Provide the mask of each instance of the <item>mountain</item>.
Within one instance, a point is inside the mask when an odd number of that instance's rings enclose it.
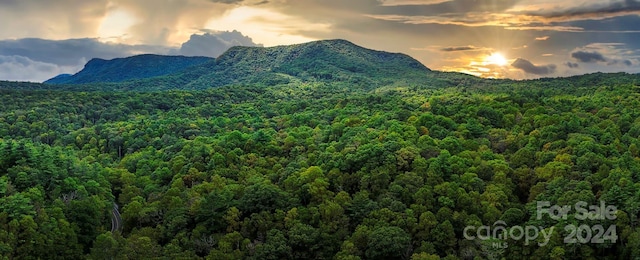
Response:
[[[53,84],[60,83],[70,80],[70,77],[74,76],[71,74],[60,74],[48,80],[44,82]]]
[[[97,86],[102,89],[119,89],[152,90],[175,89],[203,89],[222,86],[247,84],[268,86],[296,82],[314,82],[347,83],[354,86],[373,87],[388,85],[399,82],[424,82],[431,70],[408,55],[367,49],[345,40],[323,40],[286,46],[266,47],[232,47],[216,59],[172,73],[164,66],[159,66],[155,63],[171,64],[166,56],[138,56],[108,61],[94,59],[87,64],[84,70],[73,76],[59,79],[55,78],[45,83],[76,84],[102,82],[121,82],[124,84]],[[142,62],[143,66],[131,66]],[[91,88],[96,86],[86,86],[81,89]]]
[[[345,40],[324,40],[300,44],[265,48],[259,47],[233,47],[216,59],[217,66],[215,70],[192,81],[187,87],[197,89],[203,86],[220,86],[234,84],[264,84],[269,85],[287,83],[293,80],[306,81],[346,82],[358,85],[385,85],[409,77],[418,77],[425,76],[430,70],[422,64],[408,55],[374,50],[363,48]]]
[[[129,80],[155,77],[180,72],[190,67],[212,61],[214,58],[202,57],[168,56],[148,54],[144,54],[130,57],[107,60],[96,58],[90,60],[81,71],[73,75],[63,74],[57,76],[44,82],[48,84],[77,84],[107,82],[121,82]]]

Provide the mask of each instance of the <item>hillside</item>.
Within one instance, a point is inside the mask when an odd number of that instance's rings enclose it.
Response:
[[[234,85],[195,91],[52,91],[59,85],[0,82],[0,176],[0,259],[443,259],[554,259],[634,259],[640,257],[640,109],[639,75],[598,73],[567,78],[522,81],[496,80],[477,81],[472,77],[449,75],[452,87],[432,88],[429,81],[417,86],[386,86],[370,89],[323,81],[271,85]],[[618,208],[614,219],[584,220],[571,216],[564,220],[537,216],[538,201],[549,201],[550,205],[571,206],[580,201],[597,206],[601,201]],[[548,240],[541,234],[536,241],[508,238],[468,239],[465,229],[484,227],[537,227],[554,233]],[[603,231],[602,243],[565,243],[569,226]],[[287,63],[266,61],[257,69],[283,71],[273,65]],[[113,217],[119,215],[119,231],[111,232]],[[50,90],[32,90],[44,86]]]
[[[344,40],[324,40],[301,44],[266,48],[256,47],[233,47],[218,58],[216,70],[192,82],[190,86],[210,85],[217,86],[233,84],[262,83],[270,84],[287,83],[292,80],[334,82],[345,82],[360,85],[370,84],[375,85],[389,84],[408,77],[424,78],[430,70],[415,59],[403,54],[372,50],[361,47]]]
[[[342,83],[360,87],[370,88],[401,83],[414,84],[427,81],[432,75],[430,70],[418,61],[404,54],[370,50],[344,40],[325,40],[293,45],[270,47],[233,47],[213,61],[204,63],[173,73],[157,72],[155,68],[162,69],[166,67],[156,65],[151,58],[142,59],[134,57],[109,61],[97,60],[90,61],[84,70],[73,76],[55,78],[45,83],[68,84],[63,89],[134,90],[202,89],[231,85],[244,85],[248,84],[266,86],[304,82]],[[122,84],[85,84],[81,86],[73,86],[84,83],[109,82],[124,81]],[[168,64],[166,57],[155,57],[158,62],[162,61]],[[135,64],[144,64],[144,66],[132,66]],[[149,78],[153,75],[159,76]]]
[[[136,79],[141,79],[155,77],[180,72],[190,67],[212,61],[214,58],[202,57],[168,56],[160,55],[145,54],[123,58],[118,58],[110,60],[95,58],[90,60],[81,71],[73,75],[63,74],[43,82],[49,84],[75,84],[96,83],[119,82]]]
[[[69,84],[46,84],[0,81],[0,259],[499,259],[640,259],[640,74],[598,73],[569,77],[532,80],[489,80],[463,74],[431,71],[406,55],[367,50],[345,41],[334,40],[268,48],[232,48],[218,59],[164,76],[113,83]],[[602,203],[616,208],[616,212],[579,217],[577,208],[564,219],[549,215],[540,208],[583,205],[590,210]]]

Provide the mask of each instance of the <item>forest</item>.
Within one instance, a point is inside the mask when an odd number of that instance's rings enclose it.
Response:
[[[3,82],[0,91],[0,259],[478,259],[640,259],[640,79],[639,75],[601,73],[567,78],[520,81],[472,79],[452,74],[418,84],[382,84],[372,88],[354,87],[351,82],[301,81],[261,84],[240,84],[200,90],[98,91],[62,90],[37,84]],[[572,205],[581,202],[599,206],[602,201],[617,208],[612,219],[581,219],[572,214],[561,220],[537,215],[540,200],[555,205]],[[536,226],[552,233],[546,244],[542,235],[532,242],[511,237],[483,239],[466,239],[466,227],[493,226],[498,222],[505,227]],[[611,228],[601,244],[591,241],[565,242],[572,235],[568,225]],[[586,237],[584,228],[576,237]]]

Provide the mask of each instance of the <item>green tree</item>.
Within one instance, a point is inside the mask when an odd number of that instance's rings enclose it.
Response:
[[[366,257],[369,259],[391,259],[406,258],[409,256],[411,248],[411,237],[403,230],[397,227],[390,227],[381,227],[373,230],[370,234],[366,252]]]
[[[275,260],[280,259],[290,259],[292,256],[292,249],[289,245],[287,240],[282,232],[275,229],[273,229],[268,231],[266,238],[265,243],[256,246],[255,255],[254,254],[255,259],[271,259]]]

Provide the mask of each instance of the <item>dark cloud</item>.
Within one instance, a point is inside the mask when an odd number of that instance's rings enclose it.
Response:
[[[640,1],[632,0],[623,0],[625,1],[607,2],[595,2],[591,4],[585,4],[569,9],[550,12],[532,12],[528,14],[532,15],[543,16],[543,17],[569,20],[586,19],[600,19],[608,17],[622,16],[636,14],[640,13]]]
[[[263,45],[254,43],[252,39],[235,30],[230,32],[228,31],[221,32],[209,31],[202,35],[193,34],[187,42],[183,43],[180,49],[180,54],[188,56],[200,56],[217,57],[229,48],[233,46],[261,46]]]
[[[578,68],[579,66],[579,64],[577,63],[570,62],[566,62],[565,65],[570,68]]]
[[[473,46],[455,46],[451,47],[448,47],[442,48],[439,50],[446,52],[464,51],[468,51],[479,50],[480,48]]]
[[[38,81],[42,81],[62,73],[74,73],[81,69],[87,61],[93,58],[109,59],[130,56],[143,53],[168,54],[177,54],[174,48],[159,46],[114,44],[104,43],[92,38],[60,40],[49,40],[34,38],[12,40],[0,40],[0,79],[5,80]]]
[[[535,65],[529,61],[521,58],[518,58],[510,65],[521,70],[527,73],[538,75],[546,75],[554,73],[557,67],[553,64],[545,65]]]
[[[600,53],[596,51],[592,52],[582,51],[577,51],[572,53],[571,52],[571,57],[581,62],[587,63],[602,62],[606,62],[606,59],[603,54]]]
[[[108,59],[127,56],[142,53],[170,54],[171,48],[167,47],[146,45],[136,45],[114,44],[104,43],[91,38],[60,40],[50,40],[35,38],[24,38],[26,39],[8,40],[4,40],[0,41],[0,55],[11,56],[21,56],[37,61],[68,66],[76,65],[80,62],[85,62],[92,58],[101,58]]]
[[[640,14],[640,2],[636,0],[613,1],[607,2],[594,0],[578,3],[563,3],[556,5],[545,4],[538,7],[534,0],[529,7],[525,1],[488,1],[466,0],[452,0],[436,4],[415,6],[409,5],[387,6],[369,13],[369,16],[379,19],[404,23],[425,24],[449,24],[474,27],[487,26],[496,26],[511,30],[557,31],[572,32],[581,32],[590,31],[592,28],[574,25],[573,23],[595,20],[599,21],[613,18],[636,17]],[[624,24],[610,23],[607,25],[597,25],[603,27],[612,27],[613,31],[619,31],[624,29],[616,29],[615,26],[631,27],[638,23],[628,23]],[[544,37],[536,37],[537,41],[549,39]],[[516,11],[518,10],[536,10],[534,11]]]
[[[206,56],[216,57],[230,47],[239,45],[248,46],[262,46],[254,43],[252,39],[243,35],[239,31],[225,32],[208,31],[202,35],[192,35],[189,41],[185,42],[180,49],[172,47],[149,45],[133,45],[104,43],[91,38],[60,40],[48,40],[36,38],[29,38],[13,40],[0,40],[0,80],[42,81],[63,73],[73,74],[80,70],[88,60],[95,58],[110,59],[131,56],[146,53],[169,55]]]
[[[623,60],[611,60],[606,64],[610,66],[612,65],[616,65],[620,64],[629,67],[633,66],[633,62],[630,60],[627,59]]]
[[[629,16],[612,17],[604,19],[592,20],[587,20],[573,21],[569,23],[573,26],[584,28],[585,32],[612,32],[623,33],[627,32],[629,33],[638,32],[639,30],[638,24],[640,24],[640,15],[627,15]],[[603,34],[602,37],[611,37],[611,34]],[[596,37],[599,35],[593,34],[587,34],[592,37]]]

